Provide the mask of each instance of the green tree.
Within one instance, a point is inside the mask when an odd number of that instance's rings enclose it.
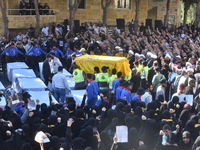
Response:
[[[197,1],[195,0],[183,0],[184,4],[184,14],[183,25],[185,26],[187,22],[187,20],[188,10],[189,10],[191,5]]]

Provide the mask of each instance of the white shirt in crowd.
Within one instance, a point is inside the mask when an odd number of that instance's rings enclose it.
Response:
[[[50,35],[49,34],[48,32],[49,28],[48,27],[44,27],[43,26],[42,31],[45,35],[46,36]]]
[[[93,26],[94,30],[97,34],[99,34],[100,28],[99,26]]]
[[[147,90],[141,97],[141,101],[145,102],[147,108],[148,103],[152,102],[152,96]]]
[[[53,89],[57,88],[70,90],[70,88],[68,84],[66,76],[61,72],[59,72],[53,76],[52,81],[52,85]]]
[[[159,95],[163,95],[164,99],[165,100],[166,100],[165,97],[165,88],[161,85],[159,85],[156,92],[156,98],[157,100]]]
[[[58,58],[54,57],[54,60],[53,58],[52,63],[53,73],[57,73],[58,71],[58,67],[61,66],[62,66],[62,64]]]

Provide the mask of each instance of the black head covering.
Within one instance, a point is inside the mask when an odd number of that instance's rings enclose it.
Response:
[[[52,150],[58,150],[60,147],[60,140],[57,136],[53,136],[50,138],[50,142],[52,146],[51,149]]]
[[[128,141],[129,149],[138,149],[139,144],[139,140],[137,130],[137,129],[133,127],[131,128],[130,129],[128,133]]]
[[[161,102],[164,102],[164,96],[162,95],[158,95],[158,96],[157,100]]]
[[[111,124],[104,129],[112,134],[113,132],[113,136],[116,131],[116,126],[119,125],[119,119],[117,118],[113,118]]]
[[[192,147],[192,150],[197,150],[198,147],[199,149],[200,145],[200,136],[198,136],[194,143]]]
[[[134,127],[138,130],[137,131],[140,129],[142,122],[140,121],[142,121],[140,117],[138,115],[134,115],[133,118],[134,122],[133,127]]]
[[[37,111],[34,115],[35,118],[41,118],[42,120],[43,116],[43,115],[41,111]]]
[[[125,118],[125,122],[128,128],[129,129],[133,127],[134,123],[134,118],[130,116],[128,116]]]
[[[197,124],[199,119],[199,116],[198,115],[194,115],[190,117],[190,120],[194,120],[195,122],[195,124]]]
[[[124,109],[125,113],[128,114],[126,113],[131,113],[131,106],[130,105],[126,105]]]
[[[110,136],[109,136],[107,131],[103,130],[100,134],[101,139],[101,143],[100,148],[103,150],[103,149],[106,150],[110,150],[112,144],[112,140]]]
[[[25,143],[22,145],[22,146],[21,150],[32,150],[32,146],[31,143],[27,143],[29,142]]]
[[[82,109],[78,109],[76,112],[75,116],[77,117],[75,118],[85,118],[84,114],[84,110]]]
[[[170,119],[171,116],[168,110],[164,110],[161,115],[162,119]]]
[[[147,111],[150,110],[156,110],[156,103],[155,102],[151,102],[147,104]]]
[[[143,144],[144,145],[140,145],[138,149],[139,150],[147,150],[147,146]]]
[[[134,106],[134,111],[135,109],[135,108],[139,106],[142,107],[146,108],[146,107],[145,103],[141,101],[137,101]]]
[[[167,106],[168,109],[172,108],[170,109],[175,109],[176,108],[175,105],[172,101],[170,101]]]
[[[140,119],[143,113],[141,106],[137,106],[134,111],[134,115],[136,115],[140,117]]]
[[[94,150],[90,147],[87,147],[83,150]]]
[[[83,150],[84,140],[80,137],[78,137],[74,139],[73,142],[73,150]]]
[[[178,96],[174,96],[172,99],[172,102],[176,104],[177,103],[179,102],[179,97]]]
[[[68,143],[65,143],[61,144],[60,148],[63,148],[65,150],[70,150],[70,144]]]
[[[92,118],[88,118],[90,119],[80,128],[84,129],[88,126],[90,126],[94,127],[95,123],[95,118],[91,117]]]
[[[41,131],[45,133],[46,132],[48,132],[48,126],[44,124],[41,124],[38,129],[38,131]]]
[[[57,115],[50,115],[48,121],[48,125],[55,125],[57,122]]]
[[[87,126],[85,130],[86,137],[85,138],[85,146],[89,146],[93,148],[94,149],[98,149],[98,142],[97,138],[93,136],[93,127],[91,126]]]

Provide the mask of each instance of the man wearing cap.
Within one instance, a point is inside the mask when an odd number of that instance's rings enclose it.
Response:
[[[102,73],[99,73],[95,80],[97,83],[98,81],[99,91],[99,92],[105,94],[103,95],[107,95],[104,93],[107,93],[109,90],[108,82],[109,74],[107,73],[107,69],[110,67],[103,66],[101,70],[102,70]]]
[[[188,95],[193,95],[194,96],[193,88],[194,88],[196,84],[196,80],[193,79],[189,81],[189,85],[186,87],[185,94]]]
[[[162,79],[160,82],[160,84],[157,89],[156,94],[156,98],[157,100],[159,95],[163,95],[164,99],[165,100],[166,100],[165,95],[165,91],[167,86],[167,82],[166,79]]]
[[[10,47],[9,47],[4,51],[0,54],[2,55],[6,53],[8,58],[8,62],[14,62],[18,59],[16,59],[17,53],[24,54],[16,48],[13,42]]]
[[[49,64],[51,60],[51,56],[48,54],[47,56],[46,54],[46,59],[43,63],[43,65],[42,74],[44,78],[44,82],[47,87],[49,81],[51,81],[51,77],[52,77],[51,71],[50,64]]]
[[[83,71],[79,69],[77,65],[73,65],[73,75],[75,82],[75,90],[78,90],[85,89],[86,85],[85,86],[84,73]]]
[[[145,92],[144,88],[140,87],[139,87],[137,91],[137,94],[131,99],[137,101],[141,101],[141,98]]]
[[[82,53],[79,55],[89,55],[86,53],[86,49],[85,48],[81,48],[79,52]]]
[[[132,99],[131,94],[132,84],[127,82],[125,85],[123,90],[122,90],[120,98],[125,100],[130,103]]]
[[[130,69],[134,68],[133,67],[134,57],[134,52],[131,50],[129,50],[128,55],[129,65],[130,63]]]

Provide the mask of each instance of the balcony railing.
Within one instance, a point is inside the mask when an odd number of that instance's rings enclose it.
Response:
[[[35,9],[7,9],[7,15],[35,15]],[[40,16],[41,15],[55,15],[53,14],[51,13],[53,12],[54,14],[54,10],[56,9],[39,9]]]

